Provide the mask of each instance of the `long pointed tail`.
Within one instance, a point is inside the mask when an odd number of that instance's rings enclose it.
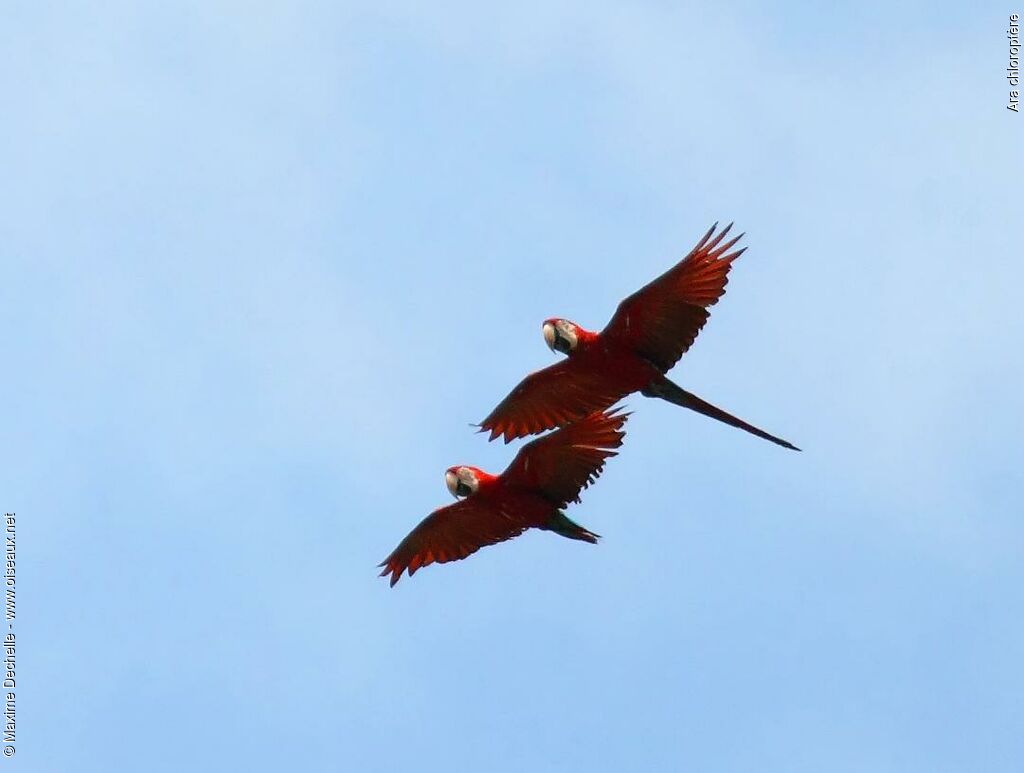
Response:
[[[567,538],[592,543],[596,543],[601,536],[590,531],[571,520],[563,513],[559,511],[549,519],[549,521],[542,528],[553,532]]]
[[[667,378],[663,376],[654,381],[643,390],[642,394],[649,397],[659,397],[672,403],[695,411],[709,417],[713,418],[789,449],[799,451],[802,450],[787,441],[772,435],[710,404],[693,394],[685,390]]]

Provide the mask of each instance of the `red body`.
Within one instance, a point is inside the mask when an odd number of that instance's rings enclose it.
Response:
[[[707,309],[723,295],[731,263],[745,250],[729,251],[741,236],[721,244],[730,227],[713,236],[714,226],[681,262],[623,301],[608,324],[599,334],[563,320],[547,320],[544,325],[561,323],[576,340],[564,361],[535,372],[522,381],[480,425],[493,439],[500,435],[507,441],[565,424],[593,412],[605,409],[627,395],[655,385],[689,348],[710,315]]]
[[[482,547],[513,538],[530,528],[550,530],[569,538],[590,542],[596,542],[596,535],[568,519],[561,510],[572,502],[578,502],[580,493],[601,474],[606,459],[615,455],[625,434],[622,428],[628,415],[613,412],[594,414],[524,445],[507,469],[497,477],[469,465],[448,468],[449,486],[470,486],[464,499],[435,511],[418,525],[380,565],[393,586],[407,569],[410,576],[423,566],[465,558]]]
[[[577,378],[588,373],[593,374],[603,382],[607,383],[610,391],[623,391],[625,395],[641,390],[663,373],[654,364],[643,358],[629,342],[618,338],[586,330],[576,325],[576,331],[578,340],[577,347],[567,355],[571,361]]]
[[[646,396],[662,398],[796,451],[797,447],[746,422],[684,390],[665,376],[692,344],[709,317],[708,309],[723,296],[731,264],[746,248],[729,252],[741,236],[722,243],[731,226],[714,236],[714,225],[682,261],[620,303],[614,316],[599,334],[563,319],[549,319],[544,322],[544,336],[551,348],[567,355],[565,360],[527,376],[480,424],[482,431],[490,431],[490,440],[502,435],[506,441],[569,423],[592,412],[604,410],[627,395],[639,391]]]

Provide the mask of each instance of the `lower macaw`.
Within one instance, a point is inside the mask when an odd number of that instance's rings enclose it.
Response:
[[[570,503],[580,501],[580,493],[601,474],[606,459],[616,455],[625,435],[623,426],[629,414],[616,411],[593,414],[524,445],[503,474],[493,475],[468,465],[449,467],[445,474],[447,488],[459,501],[436,510],[419,524],[379,566],[384,567],[381,576],[390,575],[390,586],[396,585],[405,569],[411,577],[420,567],[466,558],[480,548],[513,538],[530,528],[548,530],[567,538],[595,543],[599,536],[569,519],[562,510]]]

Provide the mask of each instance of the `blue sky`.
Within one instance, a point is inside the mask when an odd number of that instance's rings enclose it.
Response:
[[[1006,110],[1007,6],[948,3],[730,5],[523,3],[497,10],[457,4],[429,12],[412,3],[71,3],[8,3],[0,13],[0,309],[4,369],[0,504],[18,517],[18,748],[10,767],[27,771],[314,770],[1018,771],[1024,763],[1024,528],[1021,523],[1024,348],[1020,222],[1022,119]],[[714,220],[736,220],[749,246],[699,342],[671,375],[690,390],[805,448],[800,456],[664,403],[634,397],[626,447],[571,516],[605,537],[596,548],[537,532],[387,588],[373,568],[423,515],[448,500],[442,471],[457,462],[500,471],[516,449],[487,443],[470,430],[525,372],[552,362],[539,323],[559,315],[599,329],[621,299],[679,258]]]

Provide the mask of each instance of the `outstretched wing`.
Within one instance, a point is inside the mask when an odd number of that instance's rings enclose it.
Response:
[[[505,443],[517,438],[557,427],[594,412],[607,409],[624,396],[636,390],[588,367],[571,357],[530,374],[522,380],[480,424],[481,431],[490,431],[489,441],[503,434]]]
[[[665,372],[672,368],[693,343],[709,316],[708,307],[714,305],[724,293],[731,264],[746,248],[728,252],[744,234],[720,244],[731,228],[731,224],[714,236],[716,222],[685,258],[662,275],[622,301],[601,335],[628,346]]]
[[[507,484],[537,490],[561,509],[570,502],[578,502],[581,491],[598,478],[607,459],[618,454],[613,449],[621,446],[625,433],[623,427],[629,414],[618,409],[605,413],[595,413],[524,445],[502,476]]]
[[[394,586],[406,569],[410,577],[420,568],[432,564],[464,559],[481,548],[516,537],[529,527],[512,516],[496,510],[488,503],[480,503],[470,497],[437,509],[412,530],[398,546],[379,566],[384,567],[380,576],[390,575],[390,585]]]

